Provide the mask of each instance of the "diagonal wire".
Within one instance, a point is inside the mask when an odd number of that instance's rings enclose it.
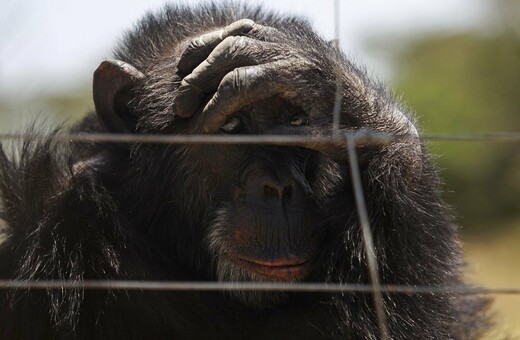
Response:
[[[354,194],[358,215],[358,219],[362,232],[368,264],[370,279],[373,289],[372,291],[381,340],[390,340],[390,335],[387,322],[377,265],[377,259],[369,224],[368,215],[364,199],[363,191],[356,150],[356,134],[346,133],[348,157],[351,173],[351,179],[354,189]],[[338,136],[340,132],[341,105],[343,98],[343,85],[341,79],[341,60],[337,60],[336,63],[336,88],[334,101],[333,118],[333,132],[334,136]],[[334,16],[335,34],[336,50],[340,51],[340,0],[334,0]],[[337,53],[339,59],[341,54]]]
[[[365,202],[358,161],[356,149],[356,134],[346,133],[348,157],[355,201],[358,215],[358,219],[362,233],[367,260],[370,279],[372,287],[372,291],[375,309],[381,337],[382,340],[390,340],[390,337],[382,293],[378,268],[376,250],[374,246],[373,237],[370,227],[367,209]]]

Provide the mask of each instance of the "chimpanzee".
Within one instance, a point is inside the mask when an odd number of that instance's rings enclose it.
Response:
[[[96,109],[73,127],[53,129],[46,140],[31,139],[13,144],[7,157],[5,144],[0,155],[1,216],[7,226],[6,239],[0,247],[0,278],[6,280],[125,280],[370,284],[365,248],[357,216],[346,150],[343,146],[318,144],[296,145],[193,144],[61,142],[56,138],[65,133],[113,133],[171,135],[207,134],[226,135],[332,135],[335,98],[340,98],[339,134],[363,129],[399,137],[384,143],[357,146],[361,175],[377,256],[380,280],[383,284],[432,286],[461,285],[462,258],[457,234],[446,207],[439,197],[439,179],[406,109],[331,44],[314,32],[306,20],[236,3],[198,5],[168,5],[158,13],[146,15],[118,44],[113,60],[104,61],[94,73],[93,96]],[[20,287],[0,290],[0,339],[379,339],[380,333],[371,293],[322,293],[225,291],[212,292],[64,289],[25,289]],[[385,293],[383,305],[392,339],[474,339],[486,325],[484,299],[450,294],[409,294]],[[28,133],[41,134],[41,129],[31,128]]]

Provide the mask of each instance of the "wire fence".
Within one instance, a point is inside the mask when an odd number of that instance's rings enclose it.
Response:
[[[93,133],[63,133],[50,135],[44,134],[0,133],[0,140],[51,141],[68,143],[72,142],[95,143],[128,143],[151,144],[231,144],[284,145],[291,146],[328,145],[332,144],[339,145],[347,145],[348,136],[353,136],[357,145],[372,144],[382,144],[397,140],[416,139],[425,142],[476,142],[480,141],[491,142],[520,142],[520,132],[488,133],[446,134],[426,134],[417,136],[407,135],[391,135],[379,132],[362,130],[338,134],[309,136],[310,135],[164,135]]]
[[[380,332],[381,339],[390,339],[383,300],[383,294],[457,294],[468,295],[499,294],[520,295],[520,288],[476,288],[465,286],[422,286],[381,284],[377,261],[377,255],[373,242],[363,190],[356,146],[368,144],[385,144],[396,140],[415,138],[425,142],[471,142],[475,141],[496,142],[520,142],[520,132],[500,133],[444,134],[412,136],[395,136],[367,130],[340,132],[339,126],[341,107],[341,86],[339,74],[334,101],[332,134],[326,135],[151,135],[95,133],[25,134],[0,134],[0,140],[50,140],[66,143],[74,142],[99,143],[179,144],[253,144],[299,146],[333,145],[344,148],[348,161],[359,223],[366,253],[370,284],[297,283],[213,282],[146,281],[140,280],[131,281],[103,280],[65,281],[53,280],[26,281],[18,280],[0,280],[0,289],[84,289],[107,290],[172,291],[281,291],[301,293],[355,293],[372,294]],[[335,42],[339,47],[339,1],[335,0]]]
[[[372,294],[381,339],[386,340],[391,339],[384,307],[383,294],[431,295],[438,294],[480,295],[498,294],[520,295],[520,288],[476,288],[465,286],[422,286],[400,285],[382,285],[380,281],[377,258],[370,227],[367,208],[365,203],[356,146],[368,144],[383,144],[405,138],[417,138],[423,141],[449,141],[468,142],[472,141],[505,142],[520,142],[520,133],[427,135],[419,136],[396,136],[363,130],[343,133],[336,132],[329,136],[261,135],[151,135],[86,133],[74,134],[56,134],[52,135],[38,134],[0,134],[0,140],[53,140],[58,142],[117,143],[189,144],[254,144],[304,146],[326,144],[344,147],[347,154],[358,218],[363,238],[370,280],[370,284],[294,283],[212,282],[149,281],[145,280],[126,281],[110,280],[60,281],[50,280],[27,281],[19,280],[0,280],[0,289],[60,289],[123,290],[156,291],[279,291],[301,293],[352,293]]]
[[[140,280],[84,280],[80,281],[66,280],[39,280],[35,281],[19,280],[0,280],[0,289],[81,289],[104,290],[126,290],[149,291],[211,291],[215,292],[224,291],[255,291],[274,292],[278,291],[302,293],[371,293],[375,290],[372,285],[360,284],[312,283],[284,283],[254,282],[212,282],[190,281],[162,281]],[[376,290],[381,293],[390,294],[422,295],[445,294],[476,295],[520,295],[520,288],[475,288],[464,286],[426,286],[404,285],[380,285]]]

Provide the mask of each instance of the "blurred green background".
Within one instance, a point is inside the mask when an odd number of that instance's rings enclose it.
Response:
[[[425,134],[437,134],[487,132],[509,132],[520,131],[520,51],[519,36],[512,31],[506,30],[491,36],[466,34],[430,37],[413,43],[399,56],[395,81],[395,85],[418,114]],[[461,222],[470,232],[496,231],[496,225],[508,225],[507,222],[518,218],[520,210],[520,145],[516,143],[483,141],[485,142],[458,142],[431,144],[431,150],[441,156],[437,160],[448,188],[446,199],[455,206]]]
[[[484,23],[477,30],[455,34],[435,34],[415,39],[395,48],[378,38],[372,41],[373,48],[387,48],[393,50],[394,69],[392,85],[416,113],[424,134],[456,134],[488,132],[520,132],[520,0],[496,1],[499,16]],[[457,222],[461,227],[466,260],[468,264],[466,272],[469,281],[491,288],[520,287],[520,142],[430,142],[429,148],[435,157],[445,183],[444,198],[452,207]],[[492,310],[495,326],[487,339],[520,338],[520,296],[494,296]]]
[[[419,116],[423,133],[441,134],[485,132],[520,132],[520,1],[503,1],[502,14],[494,24],[488,26],[490,30],[449,35],[435,35],[416,40],[397,53],[394,85]],[[520,142],[493,142],[438,142],[429,144],[430,150],[438,156],[436,160],[445,183],[445,199],[452,207],[458,223],[462,228],[466,257],[468,264],[467,277],[473,282],[489,287],[520,287]],[[488,339],[499,339],[505,337],[520,338],[520,296],[496,296],[493,308],[495,329],[488,335]]]
[[[454,134],[491,132],[520,132],[520,0],[488,0],[494,3],[495,13],[477,27],[460,32],[436,32],[419,35],[410,34],[397,42],[394,37],[382,34],[371,37],[366,43],[368,54],[384,55],[391,71],[387,80],[417,116],[423,134]],[[461,226],[463,244],[466,253],[468,280],[489,288],[520,287],[520,142],[483,141],[479,142],[432,142],[428,144],[445,182],[444,192],[445,200],[452,206],[457,224]],[[20,128],[24,123],[40,115],[51,121],[74,121],[92,107],[88,79],[78,79],[78,83],[60,93],[40,95],[36,92],[22,99],[0,94],[0,125],[3,131],[13,128]],[[520,296],[497,296],[493,305],[496,327],[488,339],[497,339],[507,335],[520,338]]]

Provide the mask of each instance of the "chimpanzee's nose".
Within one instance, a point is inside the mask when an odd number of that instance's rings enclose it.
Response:
[[[293,182],[280,183],[272,179],[265,179],[262,185],[262,191],[265,198],[277,198],[281,200],[289,200],[292,198],[293,190]]]
[[[261,174],[256,176],[250,176],[244,184],[242,193],[245,194],[252,203],[260,205],[269,205],[283,203],[285,205],[293,206],[302,204],[305,200],[306,195],[302,187],[296,180],[289,176],[281,178],[278,176],[272,176],[269,174]]]

